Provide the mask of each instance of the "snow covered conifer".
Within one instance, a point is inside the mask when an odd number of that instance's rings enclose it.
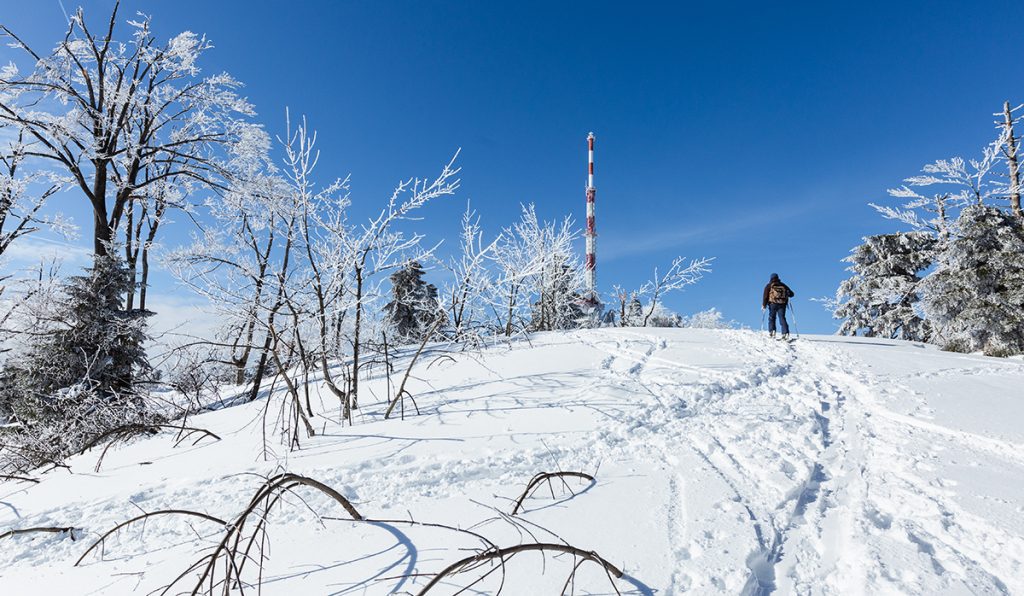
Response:
[[[920,315],[916,307],[920,299],[919,284],[922,278],[921,273],[933,264],[937,241],[929,232],[911,232],[869,236],[843,260],[851,264],[848,269],[853,275],[838,287],[833,316],[844,320],[839,330],[840,335],[858,335],[917,341],[928,341],[931,327]]]
[[[434,285],[426,283],[423,279],[424,271],[419,261],[411,261],[390,276],[392,287],[392,300],[384,308],[387,320],[396,332],[398,341],[408,343],[421,341],[439,316],[437,306],[438,291]]]
[[[137,391],[137,377],[150,371],[144,348],[146,337],[145,322],[150,313],[140,309],[124,310],[124,298],[134,281],[128,269],[112,250],[105,255],[98,255],[87,274],[71,277],[65,284],[53,312],[53,327],[42,331],[23,353],[9,360],[0,374],[0,400],[4,414],[21,424],[9,444],[12,448],[4,456],[4,465],[24,468],[58,460],[104,432],[118,426],[144,420],[149,416]]]
[[[32,393],[47,396],[76,385],[83,385],[98,397],[105,399],[115,395],[127,396],[132,393],[135,376],[150,369],[143,346],[146,338],[145,321],[150,313],[136,309],[127,312],[123,307],[123,299],[133,282],[128,270],[115,255],[98,256],[86,274],[72,277],[66,282],[56,312],[62,319],[53,331],[44,335],[30,347],[19,368],[32,384]]]
[[[937,270],[922,282],[924,308],[927,316],[936,327],[937,335],[947,349],[959,351],[983,351],[991,356],[1024,353],[1024,233],[1013,215],[999,208],[982,205],[972,205],[964,209],[957,221],[955,233],[940,258]]]
[[[627,305],[626,314],[623,321],[623,326],[642,326],[644,317],[643,308],[641,301],[636,295],[633,295]]]

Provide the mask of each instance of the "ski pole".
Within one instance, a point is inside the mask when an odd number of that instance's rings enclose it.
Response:
[[[800,336],[799,327],[798,329],[797,320],[795,314],[795,310],[793,307],[792,303],[789,303],[790,312],[793,318],[793,325],[795,333],[798,337]]]
[[[760,331],[764,333],[765,327],[765,320],[766,322],[767,313],[766,309],[762,308],[762,314]]]

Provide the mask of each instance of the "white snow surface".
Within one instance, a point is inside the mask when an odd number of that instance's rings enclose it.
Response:
[[[314,478],[350,498],[361,515],[378,520],[412,520],[470,528],[499,546],[562,541],[603,556],[626,572],[614,585],[624,594],[896,594],[1024,594],[1024,361],[945,353],[917,343],[807,335],[791,345],[748,331],[677,329],[608,329],[538,335],[518,344],[444,358],[422,357],[409,384],[421,413],[407,411],[405,420],[382,420],[387,381],[376,371],[366,384],[355,426],[337,425],[337,403],[319,383],[312,384],[317,435],[289,453],[272,435],[270,459],[263,456],[263,409],[273,422],[284,394],[192,417],[188,424],[209,429],[222,438],[174,446],[174,432],[113,445],[95,472],[102,446],[70,460],[70,469],[36,473],[39,483],[0,482],[0,530],[41,526],[74,526],[73,534],[21,534],[0,539],[0,592],[7,594],[83,594],[158,593],[219,542],[226,527],[200,518],[166,515],[124,528],[75,567],[74,562],[104,531],[147,510],[188,509],[233,521],[268,476],[286,471]],[[394,522],[354,522],[336,502],[304,486],[285,495],[268,516],[266,560],[243,571],[252,594],[416,594],[441,568],[482,548],[479,539],[449,530]],[[503,594],[558,594],[577,561],[570,556],[523,552],[505,566]],[[514,518],[506,516],[534,473],[559,470],[592,473],[595,483],[575,480],[541,487]],[[576,593],[615,594],[602,567],[583,562],[571,588]],[[486,565],[446,580],[430,593],[451,594],[493,569]],[[468,592],[493,595],[503,580],[500,568]],[[179,581],[167,593],[190,593],[195,586],[195,573]]]

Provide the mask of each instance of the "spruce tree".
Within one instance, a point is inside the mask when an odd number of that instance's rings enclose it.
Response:
[[[12,452],[19,459],[11,465],[25,467],[55,461],[111,428],[145,420],[149,416],[136,389],[136,376],[150,372],[144,348],[148,312],[138,309],[124,310],[124,297],[134,282],[129,272],[112,250],[107,255],[97,256],[93,266],[83,275],[71,277],[64,283],[59,301],[53,312],[54,324],[36,335],[23,352],[11,358],[0,373],[0,401],[8,415],[20,423],[17,433],[11,438]]]
[[[124,310],[124,297],[134,282],[127,268],[114,255],[96,256],[94,264],[85,275],[73,276],[64,283],[62,295],[55,312],[60,319],[54,329],[38,337],[23,356],[11,361],[12,374],[19,378],[28,395],[22,395],[29,403],[52,404],[54,395],[71,390],[82,399],[96,398],[100,399],[127,398],[134,393],[134,377],[150,370],[144,347],[146,336],[145,322],[150,313],[138,309]]]
[[[639,298],[634,295],[628,303],[625,317],[624,326],[639,326],[643,324],[644,315],[643,312],[643,306]]]
[[[1010,355],[1024,352],[1024,236],[1019,223],[1011,214],[1000,209],[979,204],[964,208],[956,223],[954,234],[941,255],[937,270],[922,283],[924,311],[936,328],[938,339],[948,349],[959,351],[981,351],[990,355]]]
[[[410,261],[407,265],[397,271],[390,276],[392,287],[392,299],[384,308],[387,321],[396,333],[396,339],[402,343],[415,343],[423,340],[424,336],[435,324],[439,315],[437,308],[438,288],[423,281],[424,271],[420,263],[416,261]]]
[[[917,308],[920,298],[919,286],[923,272],[931,266],[935,257],[936,239],[925,231],[868,236],[844,261],[851,264],[848,269],[853,275],[839,285],[833,316],[843,321],[838,333],[844,335],[858,335],[915,341],[928,341],[931,327],[920,315]]]

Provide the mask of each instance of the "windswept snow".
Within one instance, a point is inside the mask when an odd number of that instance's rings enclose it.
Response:
[[[71,468],[40,475],[40,483],[0,482],[0,529],[74,525],[76,535],[26,534],[0,539],[0,584],[4,593],[145,593],[162,589],[219,541],[225,528],[205,520],[167,516],[125,529],[76,567],[72,564],[101,533],[146,510],[190,509],[231,521],[268,476],[285,470],[317,479],[351,499],[362,515],[387,522],[352,523],[338,505],[315,492],[297,489],[270,515],[268,557],[262,573],[262,593],[413,594],[437,572],[482,544],[466,534],[398,522],[408,519],[469,528],[498,545],[562,541],[598,553],[626,571],[616,585],[624,593],[1000,594],[1024,591],[1024,362],[950,354],[920,344],[812,336],[789,345],[750,332],[666,329],[613,329],[536,336],[528,343],[421,362],[410,385],[422,414],[382,421],[385,379],[376,377],[367,385],[380,400],[365,395],[356,426],[340,426],[327,390],[315,424],[318,434],[290,453],[272,439],[269,462],[263,457],[263,411],[273,427],[281,396],[197,416],[189,421],[223,437],[175,448],[171,433],[112,447],[96,473],[101,447],[71,460]],[[570,558],[522,554],[507,565],[504,590],[510,594],[558,593],[575,563]],[[516,519],[505,516],[534,473],[559,470],[584,471],[596,477],[593,485],[576,481],[534,494]],[[615,593],[602,569],[585,563],[575,581],[576,593]],[[486,572],[486,567],[443,584],[439,593],[453,593]],[[494,593],[502,578],[497,572],[472,588],[477,593]],[[183,579],[170,593],[189,592],[195,585]]]

